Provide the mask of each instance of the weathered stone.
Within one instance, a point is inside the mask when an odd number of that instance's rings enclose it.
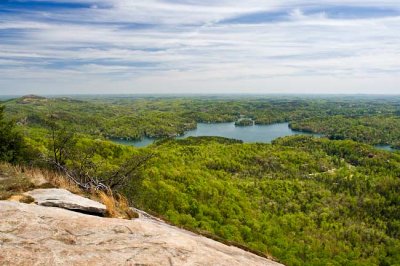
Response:
[[[281,264],[272,261],[255,255],[235,247],[229,246],[178,228],[147,218],[141,218],[133,220],[111,219],[81,214],[63,209],[24,204],[15,202],[0,201],[0,265],[7,265],[219,265],[223,266],[248,265],[266,265],[277,266]]]
[[[106,213],[106,206],[100,203],[83,197],[72,193],[64,189],[37,189],[32,191],[26,192],[25,195],[31,196],[35,201],[39,205],[50,207],[57,207],[89,214],[104,216]]]

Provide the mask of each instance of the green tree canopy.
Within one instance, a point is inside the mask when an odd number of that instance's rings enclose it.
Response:
[[[15,125],[12,121],[8,121],[4,116],[4,106],[0,106],[0,161],[16,162],[22,159],[23,153],[23,138],[20,133],[16,130]]]

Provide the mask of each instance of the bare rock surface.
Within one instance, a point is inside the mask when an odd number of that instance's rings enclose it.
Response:
[[[14,202],[0,201],[0,265],[225,265],[229,266],[238,265],[269,265],[274,266],[279,264],[232,246],[228,246],[204,237],[149,219],[140,218],[133,220],[111,219],[82,214],[63,209]]]
[[[50,207],[57,207],[85,213],[97,215],[104,216],[106,212],[106,206],[100,203],[83,197],[72,193],[64,189],[37,189],[24,193],[24,194],[32,197],[38,205]]]

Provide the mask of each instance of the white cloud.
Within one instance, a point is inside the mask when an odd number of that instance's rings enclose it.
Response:
[[[178,1],[174,3],[158,0],[110,0],[96,1],[86,0],[92,8],[80,10],[61,10],[50,13],[32,11],[7,15],[0,19],[0,29],[13,33],[0,43],[0,94],[15,92],[54,92],[56,87],[60,93],[95,92],[107,92],[111,88],[119,90],[111,92],[219,92],[297,92],[325,92],[373,92],[400,93],[399,83],[400,65],[400,17],[375,17],[351,19],[332,19],[323,12],[309,15],[303,11],[305,7],[321,6],[320,1],[269,1],[253,0],[241,2],[233,1],[197,1]],[[288,13],[288,19],[271,23],[245,24],[223,24],[217,23],[236,16],[263,11],[283,11]],[[398,9],[397,1],[343,1],[325,1],[324,5],[340,5],[363,6]],[[143,27],[129,23],[153,24],[153,26]],[[79,3],[83,1],[69,1]]]

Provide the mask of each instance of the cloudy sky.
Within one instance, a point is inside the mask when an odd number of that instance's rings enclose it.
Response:
[[[141,93],[357,93],[400,94],[400,0],[249,0],[243,1],[229,0],[24,0],[0,0],[0,94],[12,94]]]

